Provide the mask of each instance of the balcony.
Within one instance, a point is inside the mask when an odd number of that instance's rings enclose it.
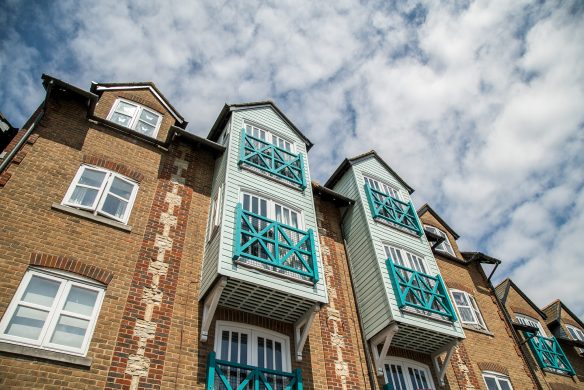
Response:
[[[316,284],[319,279],[313,229],[304,231],[244,210],[240,203],[236,208],[235,224],[236,224],[233,259],[243,264],[295,280]]]
[[[555,337],[548,338],[528,332],[524,332],[534,356],[537,362],[542,369],[548,369],[573,376],[575,372]]]
[[[221,360],[217,360],[215,352],[211,352],[209,355],[207,371],[207,390],[216,390],[263,389],[302,390],[303,389],[301,370],[297,369],[293,372],[286,372],[257,367],[236,363]]]
[[[428,313],[438,315],[444,317],[453,322],[456,321],[456,315],[448,295],[446,287],[440,275],[431,276],[400,265],[395,264],[389,258],[386,262],[398,305],[400,309],[408,307]]]
[[[304,171],[304,164],[302,154],[295,154],[279,147],[259,138],[253,137],[242,130],[239,165],[246,165],[268,176],[285,183],[297,186],[303,190],[306,188],[306,181]]]
[[[380,220],[394,226],[414,233],[419,236],[423,235],[423,231],[417,218],[416,212],[411,202],[404,202],[385,193],[371,188],[369,184],[365,184],[365,191],[367,195],[368,202],[370,206],[373,218]]]

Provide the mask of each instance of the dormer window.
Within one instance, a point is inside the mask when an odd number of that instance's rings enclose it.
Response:
[[[109,120],[119,125],[126,127],[153,138],[157,135],[161,123],[162,115],[150,109],[136,103],[123,99],[117,99],[108,117]]]
[[[436,234],[444,238],[444,241],[434,248],[439,251],[447,253],[452,256],[456,256],[450,242],[447,234],[444,232],[432,226],[426,225],[424,225],[424,228],[435,234]]]

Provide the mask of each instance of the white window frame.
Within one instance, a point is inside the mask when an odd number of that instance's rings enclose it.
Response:
[[[64,271],[48,270],[37,268],[30,268],[25,274],[10,303],[0,323],[0,340],[5,342],[75,355],[86,356],[103,300],[105,292],[105,287],[88,279]],[[39,336],[36,340],[5,334],[6,329],[19,305],[47,311],[47,307],[32,303],[22,301],[23,294],[33,276],[55,281],[61,283],[49,310],[44,324]],[[80,348],[75,348],[50,342],[61,314],[89,321],[84,339]],[[64,307],[69,292],[73,286],[98,292],[92,314],[88,316],[76,313],[65,311]]]
[[[364,174],[364,182],[370,186],[371,188],[389,195],[401,201],[404,201],[403,196],[402,198],[401,191],[397,187],[389,184],[381,180],[374,178],[370,175]]]
[[[252,196],[267,201],[267,216],[264,217],[277,222],[276,210],[276,206],[288,209],[296,213],[298,225],[297,229],[305,231],[304,218],[302,210],[292,207],[287,204],[274,199],[259,193],[253,191],[242,189],[240,192],[239,200],[243,208],[244,195]]]
[[[436,246],[436,250],[450,254],[451,256],[455,256],[455,253],[452,246],[448,236],[447,233],[433,226],[429,225],[424,225],[424,228],[444,238],[444,239],[440,244]]]
[[[100,215],[117,221],[122,223],[127,224],[139,187],[137,182],[115,172],[99,167],[83,164],[78,170],[63,199],[62,204],[67,206],[92,212],[95,215]],[[69,201],[83,173],[87,169],[102,172],[106,174],[92,206],[87,206],[76,204]],[[115,178],[117,178],[132,185],[133,187],[124,215],[120,218],[101,210]],[[119,198],[120,197],[112,193],[111,195]]]
[[[215,341],[214,350],[217,355],[217,359],[224,360],[229,360],[220,357],[221,349],[222,331],[234,331],[240,334],[244,333],[248,335],[248,346],[247,350],[248,354],[247,361],[247,365],[257,367],[258,362],[257,353],[257,343],[258,337],[262,337],[277,341],[282,344],[282,354],[283,358],[282,367],[282,371],[287,372],[291,372],[291,356],[290,341],[289,337],[283,334],[256,326],[241,323],[226,321],[216,321]]]
[[[532,326],[535,324],[538,329],[538,334],[543,337],[548,337],[543,327],[539,321],[533,317],[522,314],[515,314],[515,317],[518,322],[524,325]]]
[[[424,256],[406,249],[402,248],[398,246],[383,242],[382,245],[383,245],[384,255],[386,255],[393,249],[399,252],[407,264],[402,265],[406,267],[423,273],[430,276],[429,268]],[[393,263],[399,265],[401,265],[397,260],[392,257]],[[415,260],[419,260],[418,265],[414,264]],[[422,269],[420,271],[420,264]],[[413,256],[415,259],[410,258]]]
[[[483,371],[482,374],[483,379],[486,387],[488,388],[487,386],[486,377],[489,377],[495,379],[496,385],[497,383],[498,390],[502,390],[501,386],[499,384],[500,381],[504,381],[507,382],[508,386],[509,386],[510,390],[513,390],[513,387],[511,383],[510,378],[506,375],[500,373],[489,371]]]
[[[207,229],[207,235],[206,240],[209,241],[214,235],[215,230],[221,225],[223,208],[224,186],[225,183],[222,183],[218,188],[216,193],[211,203],[211,208],[209,213],[209,217]]]
[[[160,113],[148,107],[146,107],[140,104],[127,99],[121,98],[117,98],[112,107],[106,119],[111,121],[112,116],[116,111],[118,105],[121,102],[132,105],[137,107],[136,112],[132,117],[129,124],[127,128],[131,129],[147,136],[149,136],[137,130],[137,126],[139,122],[140,115],[144,110],[158,116],[158,120],[152,135],[148,137],[156,138],[158,134],[162,120],[163,115]],[[119,125],[125,127],[127,126]]]
[[[577,327],[572,325],[567,324],[565,325],[572,339],[582,341],[584,342],[584,331],[581,329]]]
[[[472,325],[477,326],[484,330],[487,330],[486,323],[485,325],[484,319],[474,296],[464,291],[456,289],[450,289],[451,296],[455,306],[458,313],[458,317],[463,324]],[[465,321],[461,315],[459,306],[454,298],[454,294],[462,294],[466,299],[466,301],[470,304],[468,305],[462,306],[469,309],[473,318],[473,321]]]
[[[281,135],[271,130],[269,130],[262,126],[256,124],[247,120],[244,120],[243,127],[242,131],[246,132],[246,126],[250,126],[266,133],[266,137],[264,140],[267,143],[271,144],[280,148],[292,154],[296,154],[296,145],[294,141],[287,137]],[[290,150],[283,148],[273,141],[277,140],[275,139],[279,139],[290,144]],[[260,137],[254,137],[256,138],[263,139]]]
[[[389,380],[385,366],[393,364],[401,366],[403,371],[404,376],[406,383],[406,390],[414,390],[413,385],[411,382],[409,374],[407,371],[408,368],[411,368],[423,371],[426,377],[428,384],[432,390],[436,388],[433,382],[432,374],[430,368],[426,365],[422,363],[412,360],[403,358],[393,357],[386,357],[383,361],[383,372],[385,383],[388,384]]]

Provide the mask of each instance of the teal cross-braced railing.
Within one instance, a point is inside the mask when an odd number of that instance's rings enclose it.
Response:
[[[390,258],[386,262],[398,305],[400,309],[405,306],[409,306],[418,309],[443,316],[447,318],[451,321],[456,321],[456,315],[448,294],[446,287],[440,275],[432,276],[426,274],[394,263]]]
[[[237,363],[220,360],[216,359],[216,352],[211,352],[208,359],[207,376],[207,390],[289,390],[302,390],[303,386],[301,370],[297,369],[292,372],[287,372],[263,368]]]
[[[546,368],[560,371],[573,376],[575,372],[566,356],[555,337],[548,338],[528,332],[523,332],[528,340],[528,343],[539,365],[542,369],[546,369]]]
[[[404,202],[395,198],[390,195],[372,188],[366,182],[365,190],[372,214],[373,218],[378,218],[382,220],[414,232],[421,237],[423,231],[417,217],[413,204],[410,202]]]
[[[270,219],[243,209],[239,203],[236,207],[236,225],[234,241],[234,258],[273,272],[297,279],[309,280],[316,284],[319,279],[314,234],[312,228],[305,231]]]
[[[295,154],[259,138],[249,135],[242,128],[239,165],[245,164],[263,171],[270,176],[279,179],[287,181],[298,186],[304,190],[306,186],[303,157],[301,153]]]

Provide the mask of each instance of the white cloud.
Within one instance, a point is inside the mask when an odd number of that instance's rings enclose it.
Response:
[[[416,203],[430,202],[462,236],[460,243],[467,250],[481,249],[504,260],[499,279],[508,274],[541,305],[559,296],[579,314],[584,314],[584,302],[577,300],[580,279],[584,279],[582,230],[584,207],[584,155],[584,47],[578,38],[584,35],[584,19],[575,2],[483,1],[444,4],[409,2],[364,7],[359,1],[325,2],[174,2],[170,8],[157,1],[139,3],[114,0],[80,4],[72,1],[55,4],[39,30],[52,49],[44,51],[15,27],[17,16],[5,16],[0,64],[0,108],[21,123],[41,99],[40,72],[48,72],[83,87],[91,81],[153,80],[190,122],[191,131],[205,135],[224,102],[274,99],[316,145],[310,154],[312,176],[323,181],[343,158],[374,148],[416,189]],[[12,12],[25,3],[11,2]]]

